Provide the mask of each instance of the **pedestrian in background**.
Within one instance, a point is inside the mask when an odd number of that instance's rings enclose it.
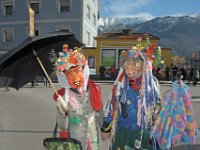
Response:
[[[35,80],[31,81],[31,87],[34,88],[35,86]]]
[[[185,81],[187,77],[187,71],[185,66],[184,66],[182,74],[183,76],[183,81]]]
[[[178,68],[179,67],[175,65],[173,68],[173,81],[175,81],[177,77]]]
[[[110,69],[111,79],[112,80],[116,79],[115,78],[116,73],[116,69],[114,65],[112,65]]]
[[[196,86],[199,80],[199,71],[197,67],[194,71],[194,78],[193,85]]]
[[[10,91],[10,89],[8,85],[6,85],[5,90],[6,92]]]
[[[10,91],[9,84],[10,84],[9,79],[8,77],[6,80],[5,92],[6,90],[6,92]]]
[[[100,66],[100,78],[103,79],[105,78],[105,69],[106,71],[105,66]]]
[[[105,71],[105,79],[108,80],[110,79],[110,72],[109,68],[106,68]]]
[[[50,89],[50,84],[47,78],[44,76],[43,78],[44,84],[47,88],[49,86]]]
[[[190,71],[189,75],[189,79],[187,84],[188,84],[192,81],[194,80],[194,69],[193,67]]]
[[[168,65],[165,70],[166,80],[169,81],[170,71],[170,67]]]
[[[161,72],[160,67],[157,67],[156,72],[156,76],[159,81],[161,77],[161,73],[160,70]]]

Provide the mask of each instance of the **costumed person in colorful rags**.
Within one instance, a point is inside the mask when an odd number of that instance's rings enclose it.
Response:
[[[153,44],[148,42],[143,44],[139,43],[134,47],[130,50],[122,51],[122,66],[119,71],[118,76],[114,84],[110,97],[107,101],[104,106],[104,120],[103,125],[101,129],[101,138],[104,140],[111,139],[110,149],[115,150],[119,150],[146,149],[150,150],[154,148],[149,137],[149,133],[151,126],[153,122],[153,116],[156,111],[156,104],[158,104],[160,100],[159,88],[158,87],[158,82],[152,73],[152,68],[153,62],[157,62],[160,58],[160,48]]]
[[[82,146],[84,150],[98,150],[99,144],[99,138],[97,118],[98,114],[102,108],[101,95],[100,91],[100,87],[93,82],[89,77],[89,68],[86,59],[82,53],[81,48],[76,48],[73,50],[68,48],[68,45],[63,45],[63,52],[59,52],[59,57],[56,63],[58,83],[62,88],[58,91],[58,95],[54,94],[54,99],[56,102],[58,110],[57,121],[58,126],[61,131],[59,136],[62,138],[68,138],[66,137],[74,138],[80,141]]]
[[[198,138],[198,127],[193,115],[194,115],[192,104],[191,91],[189,87],[182,81],[183,76],[179,74],[179,79],[175,81],[170,89],[166,94],[166,98],[164,99],[162,108],[155,122],[155,124],[153,128],[152,127],[151,136],[155,139],[157,139],[157,141],[161,149],[165,150],[169,150],[171,148],[176,144],[185,143],[191,144],[195,144],[197,142]]]

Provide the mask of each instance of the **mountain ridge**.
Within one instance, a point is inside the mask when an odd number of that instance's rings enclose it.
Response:
[[[134,32],[141,32],[150,33],[160,38],[160,40],[158,44],[162,47],[165,47],[172,48],[174,56],[175,55],[179,55],[184,56],[187,58],[189,57],[191,52],[196,52],[200,51],[200,14],[196,14],[192,13],[187,15],[181,16],[167,16],[163,17],[149,18],[125,17],[117,18],[117,22],[115,17],[103,18],[101,19],[101,23],[99,25],[99,35],[103,32],[121,32],[122,27],[123,28],[129,28]]]

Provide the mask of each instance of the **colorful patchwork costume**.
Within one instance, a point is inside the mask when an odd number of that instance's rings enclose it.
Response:
[[[175,81],[172,86],[168,93],[166,95],[166,99],[164,100],[164,104],[155,123],[154,127],[151,132],[152,136],[156,139],[157,139],[158,143],[159,144],[161,149],[170,149],[172,145],[173,145],[177,144],[181,142],[184,143],[195,144],[197,140],[198,134],[198,128],[195,120],[194,120],[192,104],[191,91],[189,87],[188,87],[183,81],[181,85],[178,81]]]

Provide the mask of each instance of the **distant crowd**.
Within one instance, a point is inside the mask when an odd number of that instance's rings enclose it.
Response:
[[[111,67],[107,68],[104,66],[100,66],[100,76],[101,80],[115,80],[119,70],[118,67],[116,70],[116,68],[113,64]]]
[[[200,69],[198,68],[194,68],[188,69],[184,68],[186,67],[180,68],[179,67],[175,65],[173,66],[168,66],[165,68],[164,75],[161,72],[161,71],[160,67],[158,67],[153,70],[152,70],[154,75],[156,76],[158,80],[175,81],[177,78],[178,74],[182,75],[183,77],[183,81],[187,81],[186,83],[190,84],[191,82],[195,87],[199,81],[199,75]],[[113,66],[107,68],[104,66],[100,66],[100,79],[103,80],[115,80],[119,70],[118,68],[115,68],[115,65],[111,65]]]
[[[177,75],[179,74],[183,76],[183,81],[187,81],[186,80],[188,81],[185,83],[190,84],[192,82],[194,86],[196,86],[199,80],[199,74],[200,70],[199,68],[195,68],[187,69],[185,67],[181,68],[177,68],[179,67],[175,65],[176,66],[167,66],[165,70],[165,80],[170,81],[170,80],[173,81],[177,79]]]
[[[36,77],[35,80],[31,81],[31,87],[35,87],[38,86],[39,79],[40,80],[45,84],[43,85],[50,88],[50,84],[47,78],[45,77],[44,77],[40,79],[38,78],[40,77]]]

